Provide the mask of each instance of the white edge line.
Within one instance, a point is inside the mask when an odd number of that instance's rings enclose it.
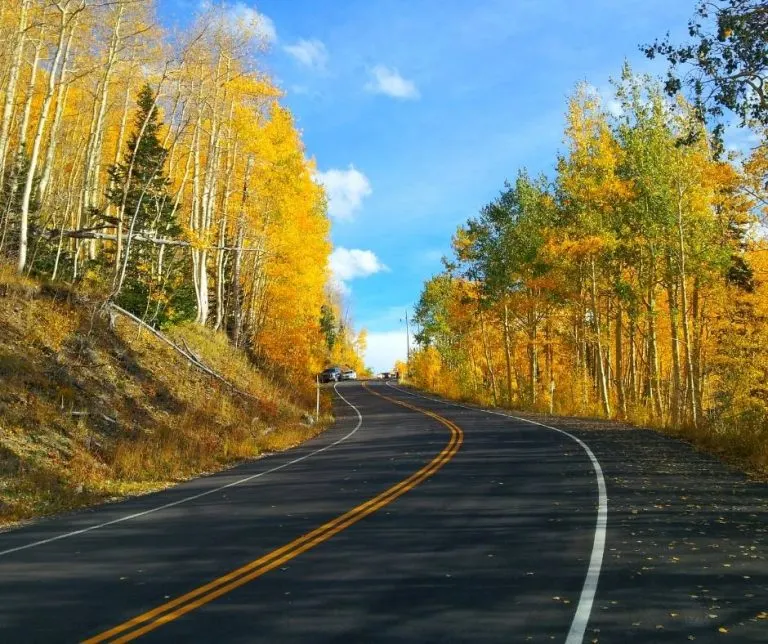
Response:
[[[602,566],[606,541],[608,506],[607,491],[604,476],[599,461],[587,444],[577,437],[564,430],[531,420],[504,413],[442,400],[405,390],[386,382],[389,387],[407,394],[443,404],[500,416],[524,422],[553,430],[570,438],[581,446],[591,461],[597,479],[598,493],[598,506],[595,533],[588,571],[584,582],[579,600],[565,644],[580,644],[583,640],[592,609]]]
[[[213,489],[153,508],[74,531],[60,534],[50,538],[32,542],[24,545],[0,551],[0,557],[68,538],[80,535],[106,527],[141,517],[192,501],[248,482],[298,463],[323,452],[341,443],[349,438],[359,430],[364,420],[359,410],[346,399],[338,390],[334,383],[334,390],[341,399],[354,410],[358,417],[358,422],[352,431],[334,442],[298,458],[267,470],[232,482]]]

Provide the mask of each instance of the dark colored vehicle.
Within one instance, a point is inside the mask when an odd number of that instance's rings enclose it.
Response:
[[[326,369],[319,374],[319,378],[320,382],[324,383],[333,382],[338,382],[341,378],[342,373],[340,368],[336,367],[332,367]]]

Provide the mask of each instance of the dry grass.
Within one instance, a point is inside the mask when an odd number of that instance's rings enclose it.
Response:
[[[188,326],[173,331],[177,339],[183,338],[196,355],[254,398],[243,396],[195,368],[166,345],[128,321],[119,319],[114,332],[98,314],[96,306],[76,301],[67,289],[44,288],[15,274],[0,263],[0,525],[133,494],[145,493],[205,472],[210,472],[261,454],[291,447],[317,434],[330,421],[328,416],[318,427],[303,424],[304,408],[292,393],[272,383],[251,366],[244,354],[233,349],[222,335]]]
[[[40,284],[36,281],[28,277],[18,274],[15,268],[9,264],[4,262],[0,262],[0,296],[6,296],[10,294],[20,294],[29,297],[36,295],[40,292]]]
[[[768,426],[765,421],[751,421],[744,419],[736,423],[712,422],[700,428],[665,429],[661,430],[687,440],[703,450],[715,454],[727,462],[744,471],[754,479],[768,481]]]

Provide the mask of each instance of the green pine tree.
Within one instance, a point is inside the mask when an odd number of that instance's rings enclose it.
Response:
[[[115,223],[122,228],[125,250],[128,254],[125,280],[116,299],[120,305],[158,326],[193,317],[194,305],[191,288],[185,279],[185,268],[189,260],[179,248],[150,241],[178,237],[182,231],[175,217],[172,198],[168,191],[169,180],[165,172],[167,153],[160,140],[160,133],[163,127],[152,88],[146,83],[139,92],[133,131],[128,141],[123,161],[109,168],[110,184],[106,196],[110,203],[122,214]]]

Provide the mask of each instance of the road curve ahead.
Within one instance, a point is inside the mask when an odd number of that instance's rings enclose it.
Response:
[[[762,641],[766,631],[756,609],[765,598],[765,561],[760,539],[744,563],[751,572],[749,584],[713,579],[699,599],[679,598],[680,607],[665,605],[679,588],[667,578],[668,599],[638,576],[627,580],[623,553],[633,567],[637,548],[619,521],[613,530],[612,476],[603,476],[601,450],[590,450],[590,441],[570,432],[435,401],[379,383],[347,383],[337,386],[335,427],[293,451],[265,458],[155,494],[42,522],[0,535],[0,642],[439,642],[542,642],[715,641],[726,632],[739,632],[740,641]],[[710,612],[719,600],[717,622],[684,612],[692,605]],[[700,572],[695,561],[675,569],[688,581]],[[744,594],[736,615],[722,598]],[[654,543],[658,556],[667,555],[668,543]]]

